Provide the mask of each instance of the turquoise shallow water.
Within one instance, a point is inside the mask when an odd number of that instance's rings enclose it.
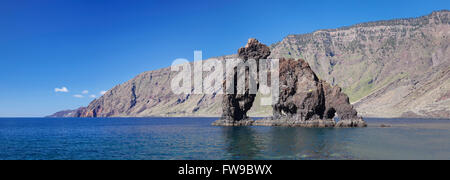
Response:
[[[297,159],[450,159],[450,120],[398,119],[365,119],[369,124],[369,128],[341,129],[318,129],[275,127],[214,127],[209,125],[217,118],[103,118],[89,119],[67,118],[0,118],[0,159],[159,159]],[[380,128],[380,124],[391,124],[391,128]]]

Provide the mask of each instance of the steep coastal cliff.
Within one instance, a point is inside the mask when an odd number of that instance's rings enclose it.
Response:
[[[291,35],[285,38],[281,42],[271,45],[272,57],[288,57],[305,59],[311,66],[314,72],[322,79],[334,85],[339,85],[355,105],[360,114],[367,117],[398,117],[402,116],[415,117],[450,117],[450,101],[449,97],[450,87],[449,73],[450,69],[450,11],[443,10],[422,17],[365,23],[336,29],[320,30],[309,34],[297,35]]]
[[[449,48],[450,24],[450,11],[443,10],[422,17],[365,23],[337,29],[321,30],[308,34],[288,36],[281,41],[270,46],[271,54],[269,58],[285,58],[304,59],[310,66],[319,79],[329,82],[330,87],[341,86],[343,92],[348,95],[360,115],[367,117],[439,117],[450,118],[450,52]],[[222,112],[222,97],[218,95],[174,95],[170,90],[170,82],[177,72],[172,72],[167,68],[143,73],[129,81],[115,87],[110,90],[103,96],[91,102],[88,107],[81,108],[73,115],[77,117],[118,117],[171,116],[220,116]],[[248,112],[248,116],[270,116],[272,112],[272,106],[259,106],[260,96],[256,95],[253,106]],[[228,57],[236,57],[235,54]],[[218,57],[222,59],[227,57]]]

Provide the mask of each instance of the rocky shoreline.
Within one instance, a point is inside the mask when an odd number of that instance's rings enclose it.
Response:
[[[299,120],[291,118],[281,118],[277,119],[271,118],[267,118],[256,120],[249,118],[248,119],[237,121],[222,119],[216,121],[211,124],[214,126],[276,126],[293,127],[316,128],[344,128],[363,127],[367,127],[367,123],[362,119],[363,118],[342,120],[337,122],[332,119],[327,119],[303,120]]]
[[[270,58],[280,58],[287,57],[297,59],[302,58],[308,62],[316,74],[323,80],[334,86],[339,85],[350,98],[359,115],[364,117],[391,118],[450,118],[450,73],[449,48],[450,10],[441,10],[418,18],[398,19],[365,23],[337,29],[320,30],[305,34],[295,34],[287,36],[276,43],[270,45]],[[160,69],[144,72],[129,80],[112,88],[105,94],[89,103],[87,107],[54,113],[51,117],[220,117],[222,113],[222,94],[183,94],[179,95],[167,90],[171,88],[170,82],[178,72],[173,72],[170,67]],[[248,115],[254,117],[271,117],[272,107],[259,105],[261,95],[257,94],[255,98],[255,105],[248,111]],[[235,58],[239,55],[235,53],[204,60],[205,62],[214,59],[226,59]]]
[[[228,94],[223,96],[222,112],[222,118],[211,125],[218,126],[280,126],[303,127],[318,127],[322,128],[335,127],[366,127],[367,125],[363,119],[357,115],[357,112],[349,102],[349,97],[337,86],[333,86],[317,77],[307,62],[301,59],[296,60],[282,58],[279,62],[279,96],[278,101],[273,104],[273,116],[262,120],[253,120],[247,116],[247,112],[254,104],[255,95],[252,95],[248,87],[246,87],[243,95],[237,94],[235,89],[234,94]],[[238,50],[238,56],[245,62],[252,58],[258,63],[260,59],[264,59],[270,55],[270,49],[265,45],[254,39],[249,39],[246,46]],[[238,74],[234,72],[229,79],[237,78]],[[223,84],[223,89],[227,89],[227,84],[225,80]],[[335,116],[340,117],[338,122],[333,121]],[[238,85],[234,80],[234,89]]]

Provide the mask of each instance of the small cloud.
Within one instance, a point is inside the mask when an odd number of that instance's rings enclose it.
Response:
[[[63,88],[55,88],[54,91],[57,92],[61,92],[66,93],[70,91],[65,87],[61,87]]]
[[[83,98],[85,96],[77,94],[75,95],[73,95],[73,97],[78,98]]]
[[[101,91],[100,94],[102,95],[106,94],[107,91]]]
[[[88,90],[84,90],[83,92],[82,90],[82,94],[88,94],[90,92]]]
[[[92,98],[96,98],[96,95],[91,95],[88,97]]]

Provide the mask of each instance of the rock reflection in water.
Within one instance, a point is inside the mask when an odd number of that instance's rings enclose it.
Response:
[[[333,159],[352,158],[346,150],[345,141],[348,137],[337,132],[340,131],[345,131],[345,129],[335,129],[331,128],[327,129],[319,128],[303,128],[281,127],[225,127],[222,129],[226,150],[231,159],[244,159],[248,160],[255,159],[294,159],[318,159]]]
[[[339,129],[306,128],[273,127],[270,131],[271,139],[268,151],[270,151],[269,154],[278,159],[284,159],[289,158],[296,157],[296,159],[331,159],[338,158],[344,154],[344,149],[342,148],[344,143],[338,142],[338,138],[343,138],[341,137],[337,137],[336,131]]]
[[[256,142],[258,141],[257,132],[251,127],[223,127],[222,131],[223,131],[225,143],[226,147],[225,148],[229,154],[231,159],[257,159],[257,157],[261,152],[261,146]]]

